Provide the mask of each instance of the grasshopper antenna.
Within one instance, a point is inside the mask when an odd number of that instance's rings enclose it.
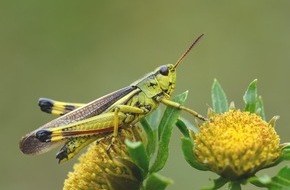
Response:
[[[201,38],[204,34],[201,34],[192,44],[183,54],[177,61],[174,66],[174,68],[175,68],[181,63],[184,58],[191,50],[197,43]]]

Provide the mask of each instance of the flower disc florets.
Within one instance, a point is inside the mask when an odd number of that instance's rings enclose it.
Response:
[[[200,132],[195,137],[195,142],[194,153],[198,161],[207,167],[212,171],[230,180],[235,180],[254,175],[259,170],[267,167],[274,163],[274,161],[278,159],[280,154],[279,143],[280,145],[280,138],[275,132],[273,124],[265,122],[261,117],[255,114],[247,112],[242,112],[238,110],[232,110],[222,114],[217,114],[211,117],[209,121],[205,122],[200,128]]]

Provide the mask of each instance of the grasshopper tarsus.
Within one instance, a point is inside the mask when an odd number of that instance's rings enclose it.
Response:
[[[59,165],[64,159],[68,159],[68,151],[66,147],[64,149],[64,147],[57,153],[56,158],[57,160],[58,158],[58,160]]]

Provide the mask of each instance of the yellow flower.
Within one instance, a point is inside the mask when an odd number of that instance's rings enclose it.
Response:
[[[196,159],[210,170],[229,180],[236,180],[251,176],[261,169],[271,166],[279,157],[281,153],[280,145],[280,139],[274,129],[274,125],[275,121],[268,123],[262,120],[262,118],[256,114],[246,112],[242,112],[239,110],[231,110],[225,113],[213,115],[211,118],[200,127],[200,132],[193,137],[195,140],[194,152]]]
[[[92,143],[88,149],[87,152],[80,156],[79,163],[74,165],[74,171],[69,173],[67,178],[64,183],[64,190],[85,189],[97,189],[108,190],[135,189],[139,189],[142,182],[141,174],[139,168],[134,164],[130,158],[128,153],[127,148],[124,142],[126,138],[127,139],[134,141],[142,140],[142,132],[140,128],[134,127],[130,127],[121,130],[115,140],[113,144],[108,151],[107,148],[111,142],[110,138],[103,140],[96,145],[96,143]]]

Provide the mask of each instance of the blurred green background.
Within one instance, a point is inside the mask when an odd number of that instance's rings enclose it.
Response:
[[[258,91],[264,98],[267,120],[276,115],[281,115],[277,127],[282,142],[289,141],[290,128],[289,123],[290,91],[289,87],[290,75],[290,1],[246,0],[237,2],[225,1],[194,1],[190,0],[170,1],[116,1],[72,1],[38,1],[34,0],[22,1],[1,0],[0,5],[0,51],[1,119],[0,146],[1,150],[0,177],[0,189],[10,190],[21,189],[41,189],[45,190],[61,189],[65,178],[77,159],[58,165],[55,156],[57,150],[35,157],[23,155],[18,148],[18,142],[22,136],[54,118],[39,111],[37,101],[39,97],[48,97],[60,100],[87,102],[125,86],[162,64],[174,63],[184,51],[199,34],[205,33],[204,37],[178,68],[178,77],[175,95],[189,89],[189,96],[186,105],[204,114],[211,103],[210,90],[214,78],[218,79],[226,92],[229,100],[234,100],[238,108],[243,106],[242,96],[249,83],[254,79],[258,78]],[[174,129],[170,149],[170,157],[162,174],[173,179],[175,183],[167,189],[197,189],[210,184],[209,179],[217,175],[192,169],[184,160],[180,150],[180,132]],[[277,169],[261,172],[262,173],[276,174]],[[255,189],[249,185],[243,189]],[[185,117],[189,118],[188,114],[182,113]]]

